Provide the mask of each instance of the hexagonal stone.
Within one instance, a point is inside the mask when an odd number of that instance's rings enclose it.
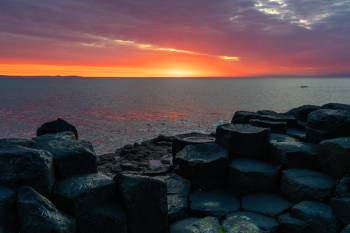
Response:
[[[18,218],[19,232],[24,233],[50,233],[54,232],[67,233],[76,233],[76,227],[75,220],[67,216],[58,210],[49,200],[42,196],[33,189],[27,186],[28,187],[23,187],[18,190],[18,202],[17,200]]]
[[[342,223],[346,224],[350,224],[350,197],[335,197],[330,200],[330,205],[334,212],[334,213],[336,216]]]
[[[122,174],[115,178],[118,183],[119,189],[126,212],[128,223],[129,233],[163,233],[168,231],[168,220],[167,197],[167,188],[165,182],[159,179],[151,177],[129,174]]]
[[[54,181],[54,170],[52,157],[50,153],[43,150],[37,150],[20,146],[6,146],[4,147],[0,147],[0,185],[12,187],[26,186],[30,186],[39,192],[44,195],[48,195],[51,191]]]
[[[304,233],[307,227],[307,223],[304,221],[293,217],[288,213],[286,213],[281,215],[278,217],[279,225],[280,223],[279,231],[285,233]]]
[[[127,233],[127,223],[126,214],[118,204],[114,203],[109,203],[99,207],[95,208],[91,210],[82,216],[78,220],[78,224],[79,232],[86,233]]]
[[[221,191],[203,192],[198,191],[190,194],[190,211],[195,215],[203,217],[206,216],[213,216],[221,218],[231,214],[239,210],[240,208],[240,201],[238,198],[231,194],[226,193]]]
[[[250,124],[255,126],[264,128],[268,128],[272,131],[270,132],[281,133],[285,133],[287,130],[287,123],[285,122],[270,121],[266,120],[253,119],[249,121]]]
[[[305,105],[295,108],[292,109],[285,113],[287,115],[291,115],[295,116],[297,120],[305,122],[307,121],[307,118],[310,113],[319,109],[320,109],[320,107],[315,105]]]
[[[244,194],[258,192],[262,192],[273,191],[278,189],[278,179],[280,167],[261,161],[257,160],[235,159],[230,162],[229,169],[228,188],[231,192],[235,193]]]
[[[311,170],[301,169],[290,169],[282,172],[281,191],[286,196],[291,200],[296,201],[296,202],[305,200],[324,201],[331,197],[335,182],[332,178],[325,174]]]
[[[56,184],[53,191],[53,199],[56,205],[74,216],[78,216],[86,212],[104,202],[111,200],[115,197],[116,193],[116,185],[112,179],[102,174],[91,174],[85,175],[71,177],[61,181]]]
[[[330,233],[336,233],[338,229],[338,224],[333,212],[331,208],[327,205],[323,203],[310,201],[303,201],[292,207],[291,212],[291,216],[298,219],[305,221],[307,224],[307,232]]]
[[[321,146],[324,152],[319,159],[319,168],[324,172],[334,177],[339,178],[343,176],[350,171],[350,138],[349,137],[345,138],[339,138],[327,140],[321,142]]]
[[[236,157],[256,159],[260,159],[264,157],[267,153],[270,130],[269,129],[253,126],[249,124],[223,124],[225,125],[218,126],[216,132],[216,136],[217,142],[230,150],[232,156]]]
[[[256,118],[260,115],[258,113],[246,111],[236,111],[231,121],[232,124],[247,124],[253,119],[258,119]]]
[[[196,189],[216,189],[225,186],[227,173],[228,161],[228,151],[222,147],[214,143],[209,144],[202,144],[188,145],[176,155],[176,162],[179,166],[177,173],[191,181],[191,185]]]
[[[285,134],[271,133],[270,135],[269,144],[272,144],[282,142],[295,142],[299,141],[299,140],[293,137],[289,136]]]
[[[216,218],[212,217],[207,217],[202,219],[192,218],[186,219],[175,223],[170,226],[170,233],[222,233],[222,229],[220,224],[218,220]]]
[[[299,142],[281,142],[272,144],[272,157],[275,162],[282,165],[285,168],[308,168],[312,169],[316,167],[318,157],[322,153],[318,145],[314,144]]]
[[[283,197],[276,194],[260,193],[261,194],[256,194],[244,196],[242,199],[242,208],[243,210],[274,217],[284,212],[289,209],[292,205],[289,201],[284,198]]]
[[[233,214],[229,216],[228,216],[224,222],[224,226],[226,221],[230,221],[231,217],[240,217],[245,218],[259,227],[260,230],[265,233],[272,233],[277,232],[278,228],[279,228],[279,224],[276,219],[266,216],[250,212],[237,212]]]
[[[11,189],[4,187],[0,187],[0,232],[9,233],[15,233],[16,231],[16,192]]]
[[[297,139],[302,140],[300,141],[305,141],[306,139],[306,132],[303,130],[295,128],[291,128],[287,130],[286,134]]]
[[[188,230],[186,228],[192,224],[200,220],[200,218],[187,218],[182,220],[181,220],[174,223],[170,225],[170,233],[188,233]]]
[[[56,134],[46,134],[42,136],[33,139],[36,143],[34,147],[36,148],[45,150],[50,152],[53,156],[56,177],[60,179],[64,179],[75,175],[79,175],[92,173],[96,173],[97,169],[96,156],[92,145],[90,142],[78,140],[73,140],[65,133],[60,133]]]
[[[262,232],[257,224],[253,223],[250,219],[245,216],[230,216],[230,217],[226,219],[223,223],[223,224],[224,231],[221,232],[230,233],[262,233]]]
[[[175,155],[185,147],[185,146],[193,144],[212,143],[216,141],[215,137],[211,136],[207,134],[192,132],[193,133],[188,133],[184,134],[176,135],[172,144],[172,151],[173,155]]]

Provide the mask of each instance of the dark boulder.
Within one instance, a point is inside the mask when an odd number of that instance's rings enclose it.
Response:
[[[233,193],[244,194],[260,192],[265,192],[274,191],[278,189],[278,182],[280,167],[262,161],[256,160],[235,159],[231,161],[229,166],[228,189]]]
[[[231,121],[232,124],[247,124],[253,119],[257,119],[259,115],[260,114],[252,112],[244,111],[236,111]]]
[[[286,115],[290,115],[294,116],[297,120],[304,122],[308,121],[307,120],[308,115],[312,112],[320,109],[320,107],[315,105],[305,105],[295,108],[292,109],[285,113]]]
[[[275,143],[271,145],[271,152],[272,160],[280,165],[284,168],[307,168],[312,169],[316,168],[317,160],[322,152],[319,145],[315,144],[299,142],[282,142],[280,143]]]
[[[285,122],[270,121],[266,120],[253,119],[249,121],[250,124],[259,127],[268,128],[272,131],[270,132],[281,133],[285,133],[287,130],[287,123]]]
[[[350,197],[335,197],[330,200],[330,205],[334,212],[334,213],[339,220],[343,223],[346,224],[350,224]]]
[[[350,136],[350,111],[344,110],[320,109],[309,114],[306,127],[306,139],[311,142],[320,142],[320,141],[332,138],[345,137]]]
[[[118,184],[120,193],[125,207],[128,221],[128,228],[130,233],[162,233],[167,232],[168,228],[167,192],[167,188],[165,182],[155,178],[129,174],[121,174],[115,178]]]
[[[18,200],[17,204],[18,212],[19,228],[19,232],[24,233],[75,233],[76,231],[75,220],[65,215],[58,210],[49,200],[42,196],[30,187],[23,187],[18,190]]]
[[[327,233],[336,233],[338,229],[338,223],[331,208],[327,205],[323,203],[317,202],[307,201],[303,201],[293,206],[290,212],[292,217],[299,219],[306,222],[306,227],[304,232]]]
[[[297,218],[291,216],[290,213],[286,213],[279,216],[278,219],[280,225],[279,228],[279,232],[284,233],[307,233],[307,222]]]
[[[257,224],[256,224],[250,219],[245,216],[229,216],[223,223],[223,225],[224,231],[221,232],[230,233],[263,233],[263,230],[262,232]]]
[[[93,209],[86,214],[78,218],[78,232],[81,233],[127,233],[127,221],[126,216],[124,212],[118,204],[113,203],[109,203],[103,206]]]
[[[189,226],[194,223],[200,220],[200,218],[187,218],[182,220],[181,220],[174,223],[170,225],[170,233],[189,233],[188,226]]]
[[[11,189],[4,187],[0,187],[0,232],[3,233],[13,233],[17,232],[16,229],[16,192]]]
[[[202,144],[188,145],[176,155],[176,159],[175,161],[179,166],[177,173],[191,181],[191,185],[195,188],[210,189],[214,189],[223,187],[226,183],[225,179],[227,175],[228,157],[228,151],[224,148],[214,143],[208,144]]]
[[[237,157],[248,158],[259,159],[263,158],[266,154],[268,148],[268,144],[270,132],[270,130],[265,128],[258,127],[247,124],[223,124],[225,125],[218,126],[216,130],[216,135],[217,143],[229,149],[233,157]]]
[[[350,110],[350,106],[349,104],[333,103],[330,103],[326,104],[320,107],[323,109],[327,109],[342,110]]]
[[[318,161],[319,161],[319,168],[324,172],[339,179],[350,171],[350,137],[347,138],[339,138],[326,140],[321,142],[321,147],[324,152],[320,157]]]
[[[190,210],[193,215],[201,217],[210,216],[221,218],[225,217],[233,213],[238,211],[240,208],[240,200],[236,197],[231,194],[226,193],[221,191],[217,191],[205,192],[197,191],[192,193],[190,197]]]
[[[51,191],[54,181],[54,173],[52,155],[48,152],[41,150],[37,150],[20,146],[11,146],[7,147],[0,147],[0,185],[10,186],[11,187],[26,186],[30,186],[39,192],[44,195],[48,195]]]
[[[243,210],[256,213],[273,217],[275,217],[289,209],[292,205],[290,202],[281,196],[276,194],[262,193],[258,194],[254,194],[245,196],[242,199],[242,208]]]
[[[57,119],[57,120],[45,123],[37,129],[37,136],[40,136],[46,134],[54,134],[62,132],[66,132],[68,131],[74,133],[76,139],[78,139],[78,132],[75,126],[60,118]]]
[[[343,177],[338,183],[336,187],[336,196],[341,197],[350,197],[350,175]]]
[[[58,179],[62,179],[67,178],[71,176],[78,175],[93,173],[97,173],[97,169],[96,156],[92,145],[90,142],[79,140],[69,140],[69,134],[65,133],[60,133],[58,134],[48,134],[34,138],[35,143],[35,148],[39,148],[50,152],[53,156],[54,163],[56,176]]]
[[[334,179],[325,174],[316,171],[303,169],[290,169],[282,172],[281,190],[283,194],[291,200],[296,202],[305,200],[320,201],[326,201],[331,197],[335,183]]]
[[[279,122],[284,122],[286,123],[288,128],[290,128],[297,127],[298,125],[297,119],[293,116],[281,114],[269,114],[267,115],[259,115],[257,119],[258,119],[266,121]]]
[[[341,232],[342,233],[350,233],[350,225],[348,225],[344,228],[343,229]]]
[[[180,151],[186,146],[192,144],[211,143],[215,142],[215,137],[211,136],[207,134],[192,132],[194,133],[189,133],[177,135],[174,138],[172,146],[172,154],[175,155]]]
[[[291,128],[287,130],[286,134],[299,140],[304,141],[306,140],[306,134],[305,130],[303,130],[295,128]]]
[[[271,133],[270,135],[269,144],[272,145],[275,143],[284,142],[298,142],[299,140],[294,137],[284,134]]]
[[[200,219],[192,218],[183,220],[178,222],[171,225],[170,229],[170,233],[222,233],[222,228],[219,222],[216,218],[212,217],[205,217],[207,218]]]
[[[56,183],[53,192],[53,199],[56,205],[74,216],[78,216],[103,203],[110,200],[114,199],[116,195],[116,186],[113,180],[105,175],[99,174],[90,174],[88,175],[84,175],[71,177]]]
[[[228,223],[230,219],[239,218],[244,218],[253,223],[264,233],[276,233],[279,227],[279,224],[276,219],[266,216],[249,212],[237,212],[227,217],[228,218],[224,221],[224,225]]]

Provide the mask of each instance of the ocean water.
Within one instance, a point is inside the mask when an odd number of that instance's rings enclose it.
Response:
[[[210,132],[219,124],[229,121],[236,110],[248,110],[252,111],[267,109],[283,112],[300,105],[307,104],[321,105],[330,102],[350,103],[350,78],[275,78],[225,79],[99,79],[75,78],[0,78],[0,138],[7,137],[22,137],[27,138],[34,137],[37,128],[43,123],[60,117],[66,119],[77,127],[81,137],[92,142],[98,154],[111,152],[123,145],[151,138],[159,134],[171,135],[192,130]]]

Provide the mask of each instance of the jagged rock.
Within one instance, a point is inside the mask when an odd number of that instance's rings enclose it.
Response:
[[[338,224],[336,219],[331,208],[327,205],[323,203],[317,202],[307,201],[303,201],[292,207],[291,212],[291,216],[306,222],[306,227],[305,232],[330,233],[336,233],[338,228]]]
[[[307,123],[306,128],[306,139],[311,142],[319,142],[326,139],[342,137],[346,137],[350,136],[350,110],[340,110],[324,109],[320,109],[309,114]]]
[[[342,110],[350,110],[350,105],[346,104],[336,103],[330,103],[326,104],[320,107],[323,109],[327,109]]]
[[[193,132],[194,133],[189,133],[177,135],[174,138],[174,140],[172,146],[172,154],[174,155],[180,151],[186,146],[192,144],[211,143],[215,142],[215,137],[211,136],[206,134]]]
[[[346,224],[350,224],[350,197],[335,197],[330,200],[330,205],[334,212],[336,216],[342,223]]]
[[[257,119],[259,115],[260,114],[252,112],[244,111],[236,111],[231,121],[232,124],[247,124],[253,119]]]
[[[169,222],[173,222],[178,221],[187,217],[188,202],[188,198],[190,190],[190,182],[187,180],[177,175],[176,176],[175,174],[160,178],[166,183],[167,189],[167,194],[168,212],[168,216]]]
[[[19,232],[24,233],[50,233],[54,232],[61,233],[75,233],[76,231],[75,220],[65,215],[58,210],[49,200],[42,196],[30,187],[23,187],[18,190],[18,200],[17,204],[18,212],[19,228]]]
[[[335,184],[335,182],[332,178],[325,174],[310,170],[302,169],[290,169],[282,172],[281,191],[286,196],[291,200],[296,201],[296,202],[306,200],[321,201],[325,201],[330,198]]]
[[[237,217],[244,218],[255,224],[263,233],[276,233],[279,227],[279,223],[274,218],[250,212],[237,212],[226,218],[228,219],[224,221],[224,224],[232,218]]]
[[[2,138],[4,139],[0,139],[0,147],[18,146],[28,147],[32,147],[35,143],[34,141],[29,139],[15,138]]]
[[[57,119],[57,120],[45,123],[37,129],[37,136],[40,136],[46,134],[54,134],[62,132],[66,132],[68,131],[74,133],[74,134],[77,140],[78,138],[78,132],[75,126],[60,118]]]
[[[281,133],[285,133],[287,130],[287,123],[285,122],[270,121],[266,120],[253,119],[249,121],[250,124],[255,126],[264,128],[268,128],[272,131],[270,132]]]
[[[265,215],[274,217],[284,212],[289,209],[292,205],[289,201],[284,198],[283,197],[276,194],[261,193],[259,194],[255,194],[244,196],[242,199],[242,208],[243,210],[252,212]]]
[[[280,225],[279,230],[279,232],[284,233],[306,233],[307,223],[304,221],[293,217],[288,213],[287,213],[279,216],[278,219]]]
[[[350,137],[346,138],[339,138],[327,140],[321,142],[321,146],[324,152],[320,157],[318,161],[320,170],[334,177],[339,178],[343,176],[350,171]]]
[[[182,220],[181,220],[174,223],[170,225],[170,233],[189,233],[188,226],[189,226],[194,223],[200,220],[200,218],[187,218]]]
[[[228,151],[222,147],[216,144],[213,143],[209,144],[203,144],[187,145],[184,149],[177,153],[175,162],[179,165],[178,174],[190,180],[191,184],[194,188],[210,189],[214,189],[219,188],[224,186],[226,182],[225,179],[227,175],[228,157]]]
[[[256,160],[235,159],[231,161],[229,167],[228,188],[231,192],[241,194],[253,193],[258,192],[264,192],[273,191],[278,189],[278,179],[280,167],[262,161]]]
[[[0,187],[0,232],[3,233],[15,233],[16,231],[16,192],[11,189],[4,187]]]
[[[41,150],[37,150],[20,146],[12,146],[6,147],[0,147],[0,185],[11,186],[9,187],[27,186],[31,186],[39,192],[44,195],[48,195],[51,191],[54,181],[54,174],[53,163],[51,154],[45,151]]]
[[[272,158],[276,163],[281,164],[283,168],[307,168],[312,169],[316,168],[317,160],[321,153],[320,147],[315,144],[299,142],[281,142],[272,144],[271,148],[271,152]]]
[[[350,176],[344,176],[339,182],[336,187],[336,196],[341,197],[350,197]]]
[[[341,232],[342,233],[350,233],[350,225],[348,225],[344,228],[343,229]]]
[[[170,233],[222,233],[222,229],[220,224],[218,220],[216,218],[212,217],[207,217],[202,219],[192,218],[186,219],[178,222],[171,225],[170,229]]]
[[[228,218],[223,222],[223,224],[224,232],[227,233],[262,233],[262,232],[257,224],[253,223],[250,219],[244,216],[232,216]]]
[[[190,195],[190,210],[194,215],[202,217],[208,216],[212,216],[222,218],[236,212],[240,209],[240,200],[234,196],[230,194],[226,193],[222,191],[216,191],[206,192],[196,191]]]
[[[118,204],[109,203],[101,207],[96,208],[90,211],[86,214],[78,218],[78,224],[79,232],[84,233],[127,233],[127,221],[126,216],[124,212]]]
[[[68,135],[65,133],[59,133],[57,134],[48,134],[34,138],[35,143],[36,141],[35,148],[42,149],[48,151],[53,155],[56,177],[62,179],[72,176],[93,173],[97,172],[96,156],[92,145],[90,142],[78,140],[70,140]]]
[[[302,140],[300,141],[305,141],[306,139],[306,132],[304,130],[293,128],[291,128],[287,130],[286,134],[297,139]]]
[[[292,109],[285,113],[287,115],[291,115],[295,116],[296,119],[303,122],[306,122],[307,120],[308,115],[312,112],[320,109],[320,107],[315,105],[305,105],[295,108]]]
[[[61,208],[65,210],[69,213],[75,216],[79,216],[84,213],[104,202],[108,201],[114,198],[116,194],[116,186],[113,180],[105,175],[99,174],[91,174],[87,175],[83,175],[71,177],[61,181],[56,184],[53,191],[53,199],[56,205]]]
[[[155,178],[137,175],[127,174],[122,174],[115,178],[119,186],[119,189],[127,214],[129,233],[162,233],[167,232],[168,226],[167,192],[167,188],[165,182]]]
[[[216,136],[217,142],[230,150],[232,156],[237,157],[250,158],[255,159],[259,159],[263,158],[266,154],[268,147],[269,138],[270,130],[265,128],[258,127],[247,124],[223,124],[225,125],[218,126],[216,130]]]

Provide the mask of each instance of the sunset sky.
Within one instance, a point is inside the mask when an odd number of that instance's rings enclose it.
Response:
[[[91,77],[171,77],[236,76],[293,75],[321,75],[350,74],[350,0],[124,0],[0,0],[0,75],[75,75]]]

